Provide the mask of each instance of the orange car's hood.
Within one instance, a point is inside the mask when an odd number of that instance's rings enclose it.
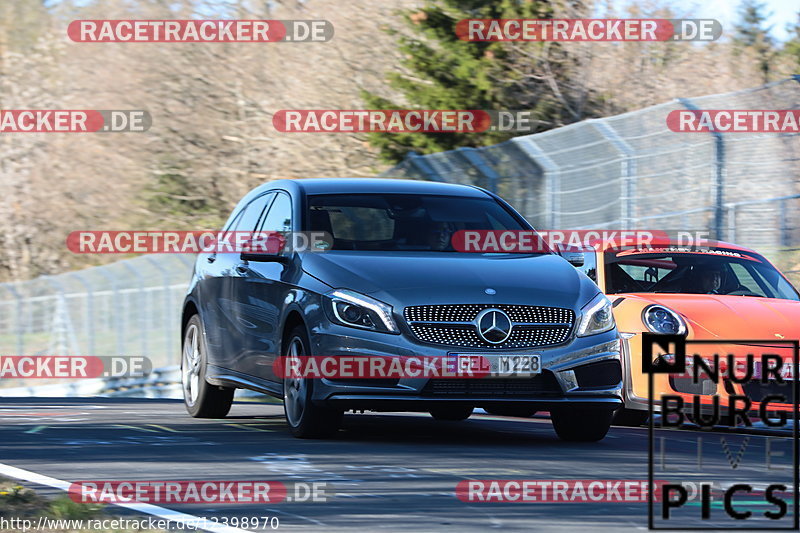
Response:
[[[646,294],[641,293],[624,296],[663,305],[682,315],[689,325],[691,339],[749,339],[756,340],[778,339],[793,340],[800,339],[800,301],[740,296],[685,294]]]

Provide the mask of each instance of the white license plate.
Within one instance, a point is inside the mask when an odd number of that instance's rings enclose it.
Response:
[[[541,354],[461,354],[447,354],[455,367],[451,368],[461,374],[491,377],[530,377],[542,373]]]

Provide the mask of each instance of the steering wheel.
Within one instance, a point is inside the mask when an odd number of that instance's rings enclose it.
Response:
[[[746,288],[741,288],[728,293],[727,294],[727,295],[731,295],[750,296],[761,297],[762,295],[754,292]]]

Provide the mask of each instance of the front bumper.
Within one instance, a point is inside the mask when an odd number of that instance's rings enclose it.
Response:
[[[622,405],[622,376],[620,360],[620,344],[616,330],[588,337],[570,337],[567,342],[557,346],[519,350],[483,350],[483,354],[541,354],[542,373],[532,378],[405,378],[397,380],[375,379],[320,379],[314,382],[313,402],[345,409],[427,411],[432,405],[453,404],[480,406],[515,403],[524,403],[538,410],[547,410],[570,406],[616,409]],[[449,353],[476,353],[482,350],[424,344],[406,334],[396,335],[356,330],[327,322],[319,325],[311,331],[312,353],[329,356],[365,356],[444,357]]]
[[[653,413],[661,413],[661,395],[681,396],[687,405],[691,405],[697,395],[701,406],[701,413],[713,412],[713,403],[718,403],[721,413],[727,413],[728,400],[731,395],[746,396],[752,403],[752,411],[758,411],[762,401],[770,395],[781,395],[788,399],[793,398],[792,381],[788,380],[786,386],[779,386],[773,382],[762,382],[756,378],[741,384],[722,379],[715,383],[704,380],[694,386],[691,378],[684,378],[676,374],[658,373],[653,376]],[[642,333],[622,333],[621,337],[624,383],[623,394],[625,409],[649,411],[649,377],[642,369]],[[759,353],[753,346],[723,342],[708,344],[693,343],[690,338],[687,342],[687,358],[697,354],[712,356],[719,353],[723,359],[729,353],[741,356],[755,351],[757,358]],[[787,412],[794,410],[794,403],[771,400],[765,410],[770,413]],[[793,358],[784,348],[776,350],[774,346],[760,351],[771,353],[780,352],[788,362]],[[770,339],[763,342],[768,345]]]

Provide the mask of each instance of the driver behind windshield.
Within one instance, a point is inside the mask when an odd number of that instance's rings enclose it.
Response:
[[[428,235],[428,243],[430,246],[431,250],[440,251],[445,251],[450,249],[452,237],[456,230],[456,228],[454,224],[447,222],[440,222],[438,223],[434,223],[432,228]]]
[[[707,294],[718,294],[722,285],[722,274],[720,270],[716,269],[706,269],[701,274],[701,289]]]
[[[690,279],[690,286],[687,292],[705,294],[721,294],[721,289],[723,285],[723,274],[720,268],[715,265],[705,264],[707,265],[695,265],[692,269]]]

